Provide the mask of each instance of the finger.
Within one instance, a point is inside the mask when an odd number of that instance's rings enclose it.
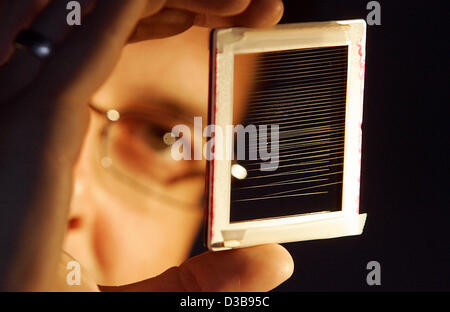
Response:
[[[59,48],[57,55],[48,62],[45,69],[41,74],[49,79],[53,77],[61,77],[51,88],[63,90],[65,99],[71,98],[77,100],[77,106],[81,102],[86,102],[99,86],[107,77],[120,56],[121,50],[134,29],[149,0],[134,0],[130,1],[110,0],[108,1],[99,1],[94,11],[85,19],[80,27],[70,35]],[[42,85],[38,82],[34,88],[47,88],[46,85]]]
[[[225,16],[229,16],[238,14],[243,12],[250,4],[251,0],[167,0],[167,7],[186,10],[197,13],[203,14]]]
[[[13,95],[33,81],[39,72],[43,64],[42,61],[34,57],[30,51],[20,49],[16,49],[12,55],[8,63],[3,66],[0,70],[0,79],[7,87],[0,92],[0,101],[6,101]],[[64,39],[69,34],[72,27],[67,24],[66,17],[68,12],[66,8],[68,1],[59,1],[50,2],[34,20],[29,27],[29,29],[41,35],[49,40],[57,47]],[[96,1],[90,0],[79,0],[82,9],[81,16],[83,19],[94,7]]]
[[[155,14],[162,10],[165,4],[166,4],[166,0],[150,0],[152,1],[148,1],[146,6],[142,14],[142,17],[147,17]]]
[[[38,74],[42,64],[37,58],[30,56],[29,52],[21,49],[15,51],[7,63],[0,67],[0,79],[1,83],[0,94],[0,103],[5,103],[18,94],[20,90],[21,90],[32,81],[34,77]],[[2,105],[2,109],[6,109],[11,110],[16,108],[10,107],[6,105]]]
[[[62,42],[67,35],[73,28],[72,26],[68,25],[66,18],[68,13],[67,6],[68,0],[62,1],[58,0],[56,1],[52,1],[48,6],[33,22],[30,28],[48,39],[55,44]],[[78,0],[81,7],[81,20],[94,9],[97,1],[93,0]]]
[[[272,26],[278,23],[282,17],[284,10],[284,6],[282,0],[260,0],[256,1],[253,1],[247,10],[246,10],[241,14],[234,17],[233,19],[236,24],[248,27],[265,27]]]
[[[165,37],[177,34],[182,32],[194,25],[211,28],[240,26],[253,27],[268,27],[277,24],[283,15],[284,8],[281,0],[259,0],[257,1],[252,1],[245,11],[239,15],[233,16],[222,16],[196,13],[195,15],[189,11],[178,9],[165,9],[154,16],[150,16],[140,21],[134,33],[128,42],[134,42]]]
[[[238,15],[229,17],[202,14],[198,14],[195,21],[195,25],[198,26],[213,28],[238,26],[249,27],[269,27],[275,25],[281,20],[284,10],[283,2],[280,0],[260,0],[256,1],[252,1],[249,7],[242,13]]]
[[[183,10],[166,8],[155,15],[140,20],[138,25],[128,42],[131,43],[144,40],[153,39],[171,36],[183,32],[194,25],[195,14],[191,12]]]
[[[45,8],[49,0],[31,0],[29,1],[2,1],[0,4],[0,66],[6,62],[12,54],[13,48],[13,43],[14,39],[20,31],[28,26],[32,20],[41,10]]]
[[[179,267],[172,268],[157,277],[129,285],[114,287],[99,286],[102,291],[233,291],[269,291],[288,279],[293,274],[293,260],[289,253],[281,245],[272,244],[219,252],[207,252],[188,260]]]

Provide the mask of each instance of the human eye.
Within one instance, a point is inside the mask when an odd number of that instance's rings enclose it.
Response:
[[[112,131],[112,137],[118,144],[118,148],[125,149],[129,152],[134,151],[135,157],[139,155],[140,158],[149,159],[161,158],[167,155],[165,151],[169,149],[170,145],[164,140],[165,136],[170,133],[174,122],[168,118],[151,118],[132,116],[128,116],[130,117],[124,118],[114,125],[114,129]]]
[[[162,125],[150,122],[144,122],[140,125],[141,129],[140,129],[143,142],[151,149],[158,152],[166,149],[170,146],[165,142],[164,137],[171,133],[171,127],[166,125]]]

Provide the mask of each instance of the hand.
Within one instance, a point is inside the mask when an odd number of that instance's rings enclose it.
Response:
[[[72,28],[66,24],[66,1],[31,0],[26,2],[0,0],[0,65],[0,104],[3,108],[1,126],[0,185],[2,189],[0,216],[1,237],[0,276],[4,277],[0,284],[0,288],[15,290],[44,290],[50,288],[59,259],[71,195],[72,169],[80,151],[88,121],[87,104],[91,96],[107,78],[119,58],[122,48],[127,42],[163,37],[181,32],[195,24],[205,26],[269,26],[277,23],[282,13],[281,0],[214,0],[111,0],[105,1],[79,0],[83,8],[82,26]],[[236,289],[229,286],[238,275],[242,280],[241,289],[267,290],[274,287],[289,275],[292,265],[290,257],[281,247],[271,245],[215,254],[208,253],[190,260],[178,269],[174,269],[157,278],[130,287],[146,286],[151,291],[175,277],[186,278],[185,272],[192,271],[203,289],[213,289],[213,283],[207,279],[223,276],[223,282],[216,285],[216,289]],[[51,40],[57,47],[54,55],[46,63],[33,57],[29,51],[13,49],[13,41],[19,30],[29,28]],[[212,266],[205,267],[203,263],[219,263],[228,258],[227,267],[232,271],[218,269],[217,276]],[[284,273],[271,279],[265,275],[269,272],[278,272],[278,261]],[[212,275],[205,273],[204,268],[212,270]],[[183,284],[169,282],[176,288]],[[263,261],[256,256],[264,253]]]
[[[194,25],[212,28],[218,27],[235,26],[258,27],[272,26],[279,21],[283,13],[283,5],[281,0],[226,0],[148,0],[128,41],[132,42],[174,35],[183,31]],[[58,27],[54,29],[55,33],[68,33],[68,28],[64,23],[66,11],[65,10],[66,1],[62,1],[58,4],[53,4],[53,10],[48,10],[51,0],[31,0],[24,3],[14,1],[2,0],[0,4],[0,18],[2,25],[0,29],[0,65],[6,62],[13,52],[13,42],[19,31],[30,26],[41,12],[44,17],[38,17],[38,24],[46,23]],[[91,13],[98,0],[80,0],[84,15]],[[59,13],[56,17],[54,13]]]
[[[71,286],[66,284],[67,262],[75,260],[68,255],[64,253],[59,264],[57,277],[51,287],[50,291],[92,291],[119,292],[193,292],[204,291],[208,292],[223,291],[233,292],[240,291],[269,291],[283,282],[291,276],[293,269],[293,263],[290,255],[281,245],[272,244],[219,252],[206,252],[188,260],[178,267],[173,267],[156,277],[137,282],[133,284],[118,286],[99,286],[93,281],[85,270],[81,267],[80,286]]]
[[[293,265],[292,258],[286,250],[279,245],[273,244],[220,252],[207,252],[188,260],[179,267],[172,268],[157,277],[133,284],[116,287],[99,286],[102,291],[147,291],[178,292],[187,291],[191,292],[206,291],[212,292],[217,291],[225,291],[229,292],[240,291],[268,291],[276,287],[290,277],[293,271]]]

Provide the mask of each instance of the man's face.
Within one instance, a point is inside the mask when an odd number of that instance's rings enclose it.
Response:
[[[111,77],[92,99],[92,105],[105,111],[115,109],[124,116],[133,116],[109,125],[102,114],[92,113],[90,126],[75,175],[74,190],[65,244],[65,249],[73,256],[90,272],[98,284],[121,284],[133,282],[159,274],[169,267],[180,264],[186,257],[196,236],[203,214],[201,203],[204,187],[204,161],[185,161],[177,162],[172,159],[169,146],[164,146],[163,135],[176,124],[193,122],[193,116],[201,116],[206,124],[207,115],[209,60],[209,30],[194,28],[178,36],[135,44],[126,47],[120,62]],[[167,198],[180,199],[180,203],[175,203]]]

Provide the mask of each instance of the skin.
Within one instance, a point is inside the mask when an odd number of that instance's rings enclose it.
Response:
[[[142,193],[106,175],[104,170],[99,170],[94,156],[100,140],[101,118],[88,110],[88,102],[104,109],[131,110],[138,106],[154,116],[171,117],[171,112],[153,112],[154,107],[168,100],[182,110],[185,117],[206,115],[208,70],[207,31],[195,28],[179,36],[133,44],[124,49],[126,43],[171,36],[184,31],[194,24],[217,27],[222,25],[269,26],[277,22],[282,15],[282,3],[276,0],[252,1],[248,0],[216,1],[192,0],[138,0],[130,1],[110,0],[84,9],[83,27],[76,31],[66,27],[60,17],[64,8],[59,2],[31,1],[25,6],[19,6],[16,1],[0,1],[0,65],[0,80],[1,84],[0,103],[3,108],[1,146],[8,146],[8,153],[0,155],[2,193],[0,210],[1,274],[0,288],[7,290],[74,290],[65,284],[65,265],[72,258],[60,251],[64,249],[83,265],[83,286],[76,290],[98,290],[99,283],[101,290],[128,291],[175,291],[194,290],[217,291],[265,291],[274,288],[290,276],[293,269],[292,257],[280,245],[267,245],[216,253],[208,252],[185,261],[201,220],[201,209],[180,209]],[[188,194],[193,200],[201,195],[204,163],[198,161],[173,171],[158,170],[158,165],[150,168],[167,193]],[[30,27],[58,44],[57,53],[46,63],[32,57],[28,51],[13,49],[13,39],[20,29]],[[155,164],[164,159],[155,157]]]

